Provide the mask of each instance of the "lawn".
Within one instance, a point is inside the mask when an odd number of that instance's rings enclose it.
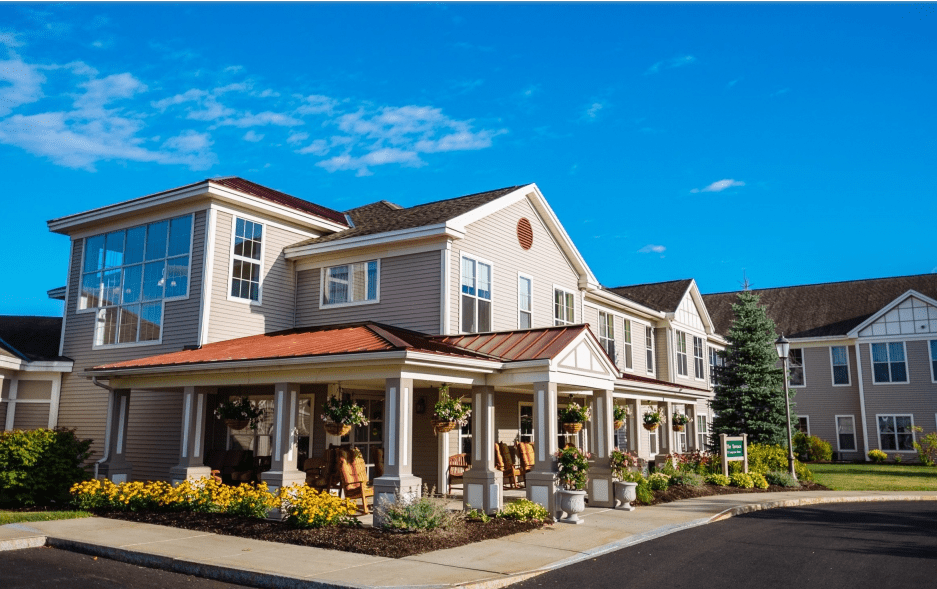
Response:
[[[82,511],[52,511],[30,512],[20,512],[0,511],[0,525],[15,523],[47,521],[66,519],[74,519],[78,518],[91,517],[92,514]]]
[[[930,467],[914,465],[880,464],[808,464],[809,469],[815,474],[815,482],[834,490],[911,491],[937,491],[937,467]]]

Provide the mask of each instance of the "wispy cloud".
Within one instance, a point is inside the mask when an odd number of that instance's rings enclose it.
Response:
[[[242,139],[249,142],[259,142],[264,138],[264,134],[259,134],[257,133],[252,129],[245,133]]]
[[[664,70],[686,66],[695,63],[697,60],[693,55],[685,55],[657,62],[651,66],[645,71],[645,75],[656,74]]]
[[[778,90],[770,94],[770,97],[774,97],[790,92],[790,88],[785,87]]]
[[[594,102],[586,108],[583,114],[582,118],[587,121],[594,121],[598,117],[600,112],[607,106],[601,102],[596,101],[598,102]]]
[[[663,253],[666,249],[666,247],[662,245],[649,244],[637,250],[640,253],[659,253],[657,254]]]
[[[690,191],[691,193],[710,192],[720,192],[729,188],[745,186],[745,182],[732,179],[722,179],[711,184],[701,189],[695,188]]]

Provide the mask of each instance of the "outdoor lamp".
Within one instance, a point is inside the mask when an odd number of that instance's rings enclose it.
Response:
[[[787,417],[788,451],[789,474],[796,480],[792,442],[792,427],[790,413],[790,407],[788,367],[790,345],[789,341],[782,334],[776,342],[776,347],[778,355],[782,361],[783,365],[783,391]]]
[[[790,344],[788,340],[782,334],[775,343],[778,355],[780,359],[785,360],[789,357],[789,352]]]

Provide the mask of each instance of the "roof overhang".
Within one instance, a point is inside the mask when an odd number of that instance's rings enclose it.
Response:
[[[285,258],[292,260],[317,255],[336,253],[378,246],[383,246],[403,242],[412,242],[429,241],[442,238],[457,239],[464,237],[464,231],[457,231],[444,224],[436,224],[427,226],[353,237],[322,243],[291,246],[284,248]]]
[[[587,296],[600,300],[605,303],[618,306],[647,318],[661,319],[665,319],[665,313],[645,306],[609,291],[600,287],[587,290]]]
[[[73,362],[60,360],[46,361],[30,361],[12,357],[0,356],[0,369],[4,369],[29,372],[71,372],[73,368]]]

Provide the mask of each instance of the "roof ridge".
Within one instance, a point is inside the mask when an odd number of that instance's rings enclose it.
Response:
[[[819,286],[825,286],[837,284],[843,284],[863,282],[871,282],[900,279],[905,278],[914,278],[928,276],[934,276],[937,280],[937,273],[933,272],[929,273],[884,277],[835,281],[773,287],[769,287],[758,289],[748,289],[749,292],[753,292],[799,288]],[[703,294],[702,296],[709,296],[727,294],[736,294],[745,291],[741,290],[734,290]]]
[[[414,210],[426,206],[470,197],[507,190],[514,190],[530,184],[523,184],[498,188],[449,198],[436,200],[411,206],[412,207],[406,207],[400,210],[409,211]]]
[[[686,281],[692,281],[695,279],[691,278],[686,278],[663,281],[647,283],[642,283],[630,285],[625,285],[613,287],[607,287],[603,286],[602,288],[608,290],[639,287],[642,286],[650,286],[675,283]]]

